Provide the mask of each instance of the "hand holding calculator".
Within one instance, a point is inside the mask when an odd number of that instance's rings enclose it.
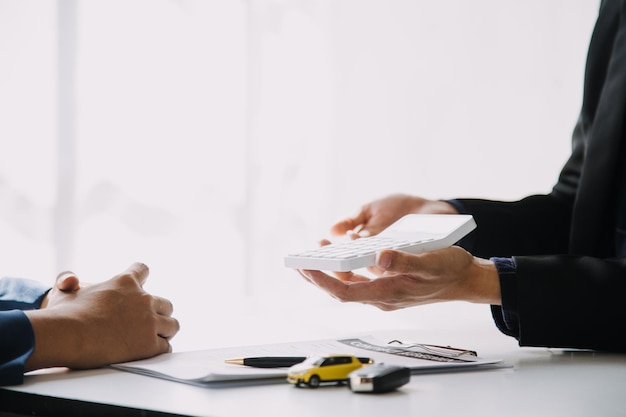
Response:
[[[476,227],[476,223],[471,215],[441,214],[410,214],[401,218],[377,235],[348,241],[334,243],[311,250],[288,255],[283,259],[287,268],[344,272],[375,265],[376,253],[384,249],[402,250],[414,254],[441,249],[452,246]]]

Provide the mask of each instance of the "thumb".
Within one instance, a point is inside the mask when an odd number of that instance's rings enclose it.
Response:
[[[136,282],[139,286],[143,286],[147,279],[149,274],[149,270],[148,266],[140,262],[136,262],[129,266],[124,273],[130,275]]]
[[[417,272],[420,266],[419,256],[414,255],[406,252],[394,250],[382,250],[376,254],[376,263],[377,267],[385,271],[401,273],[406,273]]]
[[[73,272],[69,271],[65,271],[58,274],[56,279],[55,286],[58,290],[65,292],[69,292],[76,291],[80,289],[80,282],[78,277]]]

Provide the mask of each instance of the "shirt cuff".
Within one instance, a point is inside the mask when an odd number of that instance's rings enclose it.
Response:
[[[520,335],[520,331],[518,311],[517,292],[515,275],[516,271],[516,264],[514,258],[505,258],[495,257],[490,259],[495,265],[499,275],[501,294],[501,306],[492,306],[492,314],[497,327],[502,332],[519,340]]]
[[[15,309],[22,310],[31,310],[40,308],[43,299],[50,289],[50,286],[37,281],[20,278],[5,277],[0,280],[0,310],[11,310]]]
[[[458,200],[454,199],[449,199],[451,200],[442,200],[444,201],[451,205],[457,210],[459,214],[470,214],[462,203]]]
[[[0,335],[2,335],[2,340],[0,348],[0,385],[17,385],[23,382],[26,362],[33,352],[35,346],[34,333],[30,321],[23,311],[18,310],[0,311]]]

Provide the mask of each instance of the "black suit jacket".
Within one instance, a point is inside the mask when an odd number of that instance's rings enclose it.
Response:
[[[516,304],[518,327],[514,332],[521,345],[587,348],[626,351],[626,0],[604,0],[602,4],[589,49],[586,67],[583,103],[579,119],[573,133],[573,147],[571,156],[563,168],[558,181],[549,195],[532,196],[516,202],[501,202],[471,199],[458,199],[474,217],[478,225],[469,248],[475,255],[483,257],[513,256],[517,266],[515,274],[500,279],[514,279],[512,305]],[[494,316],[500,328],[506,328],[500,309],[495,307]]]

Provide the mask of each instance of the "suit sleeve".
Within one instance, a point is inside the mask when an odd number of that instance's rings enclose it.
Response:
[[[12,278],[1,278],[0,283],[0,385],[14,385],[22,383],[26,362],[34,350],[34,335],[31,323],[23,311],[39,308],[43,299],[50,288],[38,282],[24,279]]]
[[[580,256],[553,255],[551,256],[514,257],[517,272],[511,278],[517,294],[517,316],[519,328],[517,338],[521,346],[565,347],[626,352],[626,339],[623,334],[623,324],[626,320],[626,311],[623,300],[626,289],[626,258],[604,259]]]
[[[491,258],[498,265],[502,294],[502,306],[492,306],[492,314],[497,327],[504,333],[517,339],[522,346],[573,348],[626,352],[626,339],[622,336],[626,313],[623,298],[626,293],[626,258],[601,258],[569,255],[567,240],[570,226],[558,218],[567,218],[568,205],[558,198],[549,196],[533,196],[518,202],[504,202],[481,200],[457,200],[456,205],[474,216],[479,226],[468,239],[459,243],[477,256]],[[535,222],[538,217],[552,221],[544,226]]]
[[[573,131],[572,138],[572,154],[562,169],[557,183],[550,194],[529,196],[518,201],[496,201],[480,199],[457,199],[454,204],[459,210],[473,215],[478,227],[463,244],[475,255],[483,258],[557,254],[569,254],[572,222],[572,214],[581,176],[584,152],[583,136],[585,128],[584,118],[581,114]]]
[[[563,196],[550,194],[530,196],[519,201],[510,202],[473,199],[458,199],[457,201],[464,207],[466,212],[472,214],[477,224],[477,228],[472,233],[467,241],[467,249],[477,256],[485,258],[498,257],[510,257],[514,255],[538,255],[568,253],[569,245],[571,214],[571,200]]]
[[[603,258],[570,255],[568,246],[571,216],[568,183],[559,183],[551,195],[532,196],[517,202],[506,202],[465,199],[458,200],[457,205],[476,218],[478,226],[470,240],[460,243],[475,255],[486,258],[507,257],[511,258],[510,267],[499,270],[502,292],[502,306],[492,306],[492,313],[497,326],[503,333],[516,338],[521,346],[531,346],[590,349],[626,352],[626,339],[621,335],[626,316],[623,298],[626,293],[626,257]]]
[[[0,386],[7,385],[17,385],[23,382],[25,366],[26,362],[34,350],[34,336],[32,326],[23,311],[19,310],[11,310],[9,311],[0,311]]]

